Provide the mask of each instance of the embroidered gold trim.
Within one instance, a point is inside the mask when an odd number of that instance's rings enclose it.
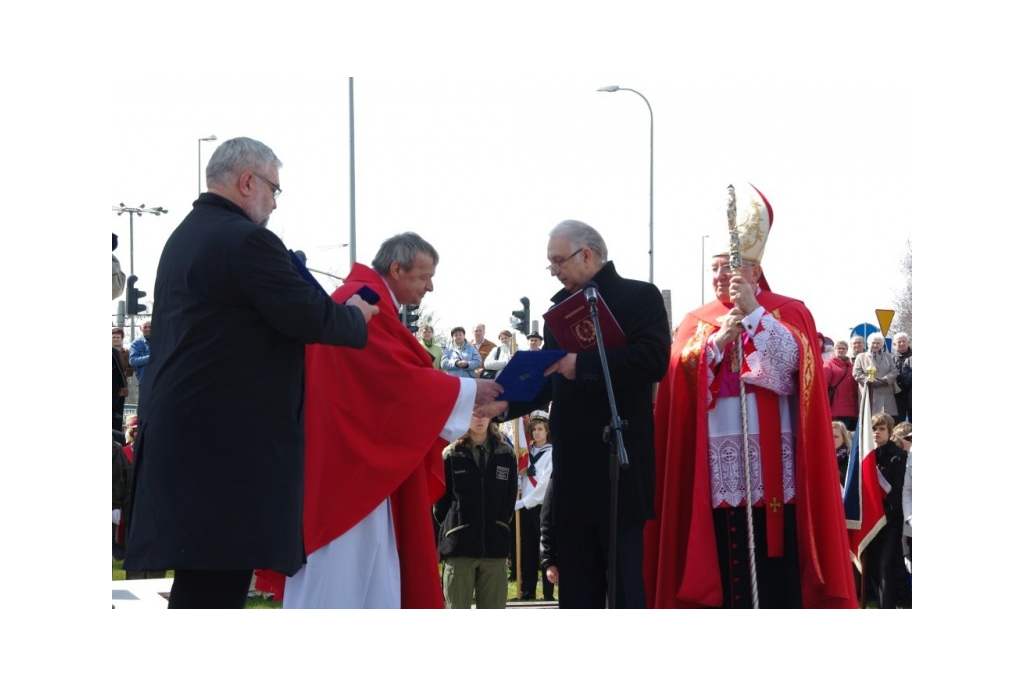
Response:
[[[713,328],[705,322],[699,322],[695,329],[694,335],[687,341],[680,353],[680,361],[684,369],[686,380],[691,389],[696,389],[701,356],[705,343]]]
[[[761,244],[765,241],[767,236],[763,234],[761,227],[761,216],[759,202],[752,196],[746,198],[749,205],[745,219],[741,224],[740,238],[741,248],[741,253],[746,259],[752,248]],[[760,254],[755,255],[749,255],[759,261]]]

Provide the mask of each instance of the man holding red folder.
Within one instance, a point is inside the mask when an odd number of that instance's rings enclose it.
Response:
[[[660,291],[651,283],[622,278],[609,258],[605,241],[595,229],[581,221],[563,221],[550,232],[547,253],[550,272],[564,287],[552,297],[555,307],[592,283],[625,336],[624,346],[606,351],[619,416],[628,424],[623,436],[630,466],[619,475],[617,509],[617,582],[615,594],[617,608],[643,608],[646,604],[642,575],[644,521],[653,517],[654,474],[652,389],[666,372],[671,341],[667,315]],[[507,409],[511,418],[551,404],[550,420],[554,472],[545,498],[544,563],[548,578],[559,585],[559,608],[602,608],[606,606],[610,506],[609,497],[609,446],[602,438],[612,416],[597,346],[581,349],[545,324],[545,349],[572,349],[544,372],[551,378],[534,401],[513,403]],[[495,414],[504,409],[504,403],[497,403]]]

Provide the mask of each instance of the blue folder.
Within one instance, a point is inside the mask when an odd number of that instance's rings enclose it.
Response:
[[[497,396],[496,400],[513,401],[532,401],[540,391],[548,379],[542,374],[549,366],[568,353],[566,350],[540,350],[532,351],[527,350],[516,352],[511,358],[505,368],[501,370],[495,379],[505,390]]]

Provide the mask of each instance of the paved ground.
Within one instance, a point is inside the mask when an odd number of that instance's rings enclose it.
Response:
[[[173,579],[169,578],[159,579],[121,581],[112,581],[112,603],[114,609],[140,610],[151,609],[166,609],[168,597]],[[509,602],[508,609],[557,609],[557,602],[535,601],[537,602]]]
[[[159,579],[112,581],[112,601],[114,609],[166,609],[168,597],[173,579],[169,578]]]

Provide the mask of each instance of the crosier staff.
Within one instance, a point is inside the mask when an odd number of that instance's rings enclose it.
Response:
[[[748,420],[745,384],[742,374],[743,342],[742,334],[735,342],[735,351],[739,364],[739,391],[743,444],[743,462],[745,478],[745,506],[747,526],[748,560],[750,576],[752,608],[759,609],[758,581],[755,554],[755,541],[754,534]],[[729,257],[731,273],[735,276],[740,275],[742,266],[741,248],[739,234],[736,224],[736,198],[734,186],[730,184],[727,189],[728,195],[727,216],[730,240],[730,252]]]

